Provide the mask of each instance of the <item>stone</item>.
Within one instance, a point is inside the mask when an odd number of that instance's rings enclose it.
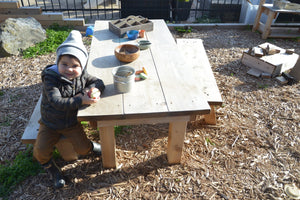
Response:
[[[300,57],[297,62],[290,72],[289,74],[297,81],[300,81]]]
[[[260,77],[262,72],[262,71],[259,70],[254,68],[251,68],[248,72],[247,70],[247,74],[257,77]]]
[[[3,57],[13,55],[18,55],[23,50],[45,40],[46,38],[46,31],[42,27],[40,23],[35,19],[31,17],[26,18],[7,18],[4,22],[0,24],[0,57]]]
[[[281,84],[283,85],[288,83],[288,79],[287,81],[283,76],[277,76],[275,79]]]
[[[261,75],[262,78],[271,78],[273,76],[269,73],[262,72]]]

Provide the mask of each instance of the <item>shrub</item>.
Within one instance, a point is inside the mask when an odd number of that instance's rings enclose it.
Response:
[[[32,150],[32,146],[31,148],[27,148],[27,150],[18,154],[12,163],[4,165],[0,165],[0,197],[7,197],[11,191],[15,188],[15,186],[30,176],[33,176],[39,173],[42,169],[38,162],[34,161],[33,162]]]
[[[34,46],[26,49],[22,51],[23,58],[29,58],[34,57],[40,55],[44,55],[50,53],[55,52],[57,48],[68,36],[72,29],[71,27],[60,26],[56,25],[53,25],[46,29],[46,39],[42,42],[38,43]]]

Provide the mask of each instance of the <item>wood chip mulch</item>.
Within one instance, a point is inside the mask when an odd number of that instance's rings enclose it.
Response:
[[[68,179],[68,183],[66,187],[60,190],[52,190],[52,183],[48,178],[47,174],[41,173],[36,176],[28,178],[13,191],[8,199],[164,199],[288,199],[283,186],[290,184],[300,187],[300,140],[299,136],[300,128],[300,84],[288,85],[281,85],[273,78],[257,78],[246,73],[250,69],[241,63],[242,53],[250,47],[256,46],[267,41],[261,39],[259,33],[245,30],[212,28],[208,30],[194,29],[190,34],[178,34],[173,31],[174,37],[195,38],[201,38],[203,42],[224,102],[222,106],[216,108],[217,120],[217,125],[202,125],[196,121],[189,123],[185,139],[181,164],[175,165],[167,165],[166,152],[168,129],[168,124],[143,125],[124,127],[123,132],[116,137],[118,169],[103,169],[100,157],[89,156],[83,157],[73,162],[66,162],[60,159],[57,162]],[[40,77],[41,71],[47,64],[54,63],[55,55],[51,54],[30,59],[23,59],[19,56],[0,58],[0,68],[1,72],[0,119],[0,164],[13,160],[17,153],[27,148],[21,142],[21,137],[41,92],[41,82]],[[295,49],[295,53],[300,54],[300,46],[298,40],[286,39],[267,39],[268,42],[285,49]],[[101,142],[96,131],[86,126],[88,136],[93,140]],[[89,44],[89,38],[84,39]]]

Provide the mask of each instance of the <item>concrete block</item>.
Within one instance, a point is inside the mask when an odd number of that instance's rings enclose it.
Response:
[[[139,30],[152,31],[153,29],[153,22],[152,22],[146,18],[145,18],[141,16],[135,16],[131,15],[133,16],[129,16],[126,18],[115,20],[109,22],[109,30],[114,33],[120,37],[123,37],[126,33],[127,31],[132,30]]]

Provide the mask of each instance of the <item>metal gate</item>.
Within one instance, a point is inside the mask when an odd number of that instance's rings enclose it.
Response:
[[[21,6],[40,7],[42,8],[43,12],[62,12],[65,18],[84,18],[87,23],[94,23],[95,20],[108,20],[124,18],[129,15],[139,15],[153,19],[157,18],[164,19],[167,21],[173,21],[177,23],[182,22],[196,23],[215,22],[225,23],[232,22],[238,22],[241,8],[242,0],[188,0],[190,1],[182,0],[19,0],[21,5]]]

